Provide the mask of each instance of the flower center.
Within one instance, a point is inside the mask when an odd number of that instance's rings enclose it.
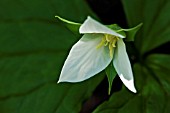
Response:
[[[102,47],[103,46],[108,46],[110,52],[108,53],[110,53],[110,57],[113,58],[113,48],[117,47],[116,46],[115,43],[116,45],[117,40],[119,40],[119,37],[112,35],[108,34],[104,34],[104,36],[101,41],[97,46],[96,49],[97,47],[97,49]]]

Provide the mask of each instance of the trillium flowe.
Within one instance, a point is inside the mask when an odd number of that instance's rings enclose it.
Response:
[[[137,92],[134,85],[134,80],[131,66],[128,55],[127,54],[125,44],[123,40],[124,36],[113,30],[104,25],[103,25],[90,17],[89,16],[81,26],[80,25],[79,32],[79,33],[84,35],[82,37],[76,44],[75,43],[71,49],[62,69],[59,79],[58,83],[61,82],[78,82],[83,81],[95,75],[103,70],[111,63],[112,63],[118,75],[122,81],[125,86],[131,91],[135,93]]]

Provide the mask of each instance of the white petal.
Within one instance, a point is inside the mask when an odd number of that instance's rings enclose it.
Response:
[[[89,16],[81,26],[79,30],[79,32],[83,34],[88,33],[98,33],[109,34],[120,37],[121,38],[126,38],[122,35],[117,33],[104,25],[103,25],[90,17]]]
[[[135,93],[137,92],[134,86],[134,80],[133,79],[129,80],[125,79],[123,75],[122,74],[119,76],[125,86],[131,91]]]
[[[101,71],[107,67],[111,61],[112,60],[109,55],[109,51],[107,47],[102,47],[97,49],[96,47],[100,42],[103,36],[102,34],[85,34],[72,48],[68,56],[62,69],[60,77],[58,82],[79,82],[87,79],[93,76]]]
[[[117,72],[120,78],[126,87],[131,91],[135,93],[136,93],[136,90],[134,84],[134,80],[132,71],[131,66],[128,55],[127,54],[125,45],[122,39],[119,39],[117,42],[117,46],[115,52],[113,62],[113,66],[114,64],[115,69]]]

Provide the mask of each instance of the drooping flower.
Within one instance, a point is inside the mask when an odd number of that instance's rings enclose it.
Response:
[[[75,44],[73,45],[67,58],[62,69],[58,83],[61,82],[79,82],[87,79],[95,75],[103,70],[111,63],[113,63],[113,65],[117,73],[124,84],[129,90],[135,93],[136,93],[136,90],[134,84],[134,80],[130,62],[127,54],[125,44],[123,41],[124,36],[107,27],[106,26],[101,24],[95,20],[90,17],[89,16],[81,26],[80,25],[79,32],[83,35],[81,39]]]

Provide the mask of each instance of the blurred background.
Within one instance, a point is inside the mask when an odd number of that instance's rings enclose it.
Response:
[[[157,0],[153,1],[147,0],[68,0],[52,0],[48,1],[32,0],[1,0],[0,3],[0,113],[93,113],[170,113],[170,58],[169,54],[170,50],[169,46],[170,36],[170,0]],[[71,21],[82,23],[89,15],[104,24],[112,24],[116,23],[123,28],[133,27],[142,22],[143,26],[139,31],[134,42],[126,43],[128,52],[133,68],[135,78],[135,82],[138,92],[136,95],[128,91],[122,84],[117,76],[114,80],[111,95],[108,95],[108,83],[104,72],[102,72],[88,80],[77,84],[65,83],[57,84],[57,82],[62,66],[71,47],[80,37],[70,31],[59,21],[54,17],[57,15]]]

